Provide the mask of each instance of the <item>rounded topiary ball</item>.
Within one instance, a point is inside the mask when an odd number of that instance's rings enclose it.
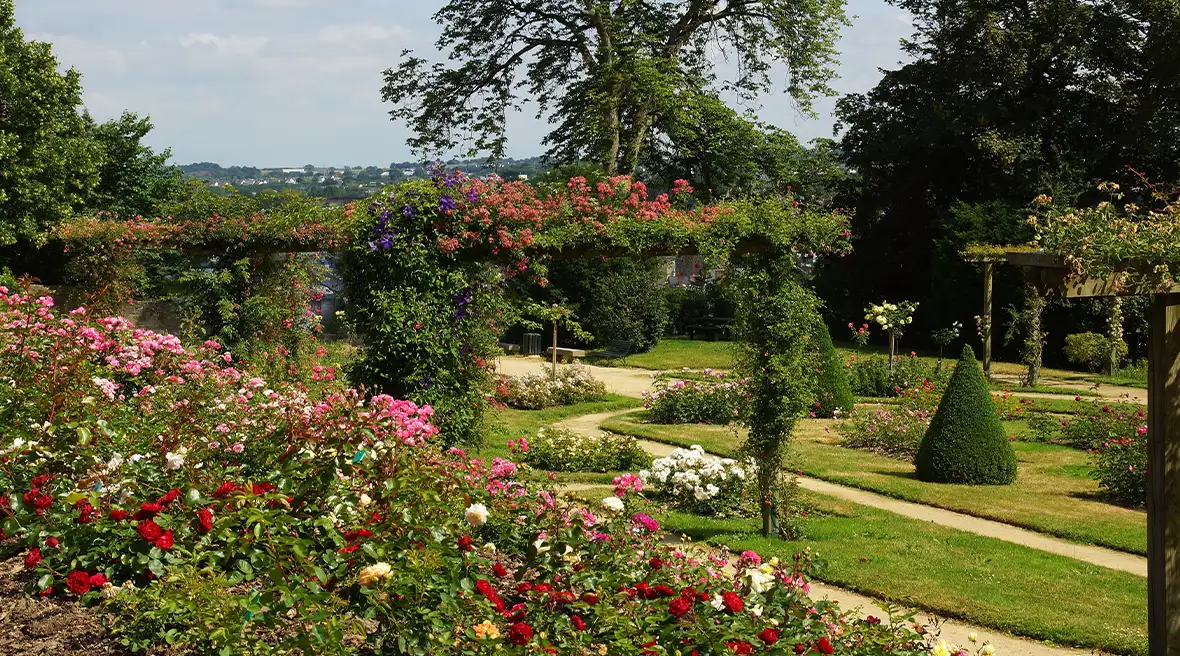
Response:
[[[815,415],[823,418],[833,417],[836,411],[847,412],[854,408],[855,402],[848,376],[841,357],[835,348],[826,325],[820,320],[816,331],[819,350],[819,371],[817,375],[817,398],[814,409]]]
[[[985,376],[970,347],[965,346],[959,361],[928,429],[920,444],[915,461],[917,478],[930,482],[1000,485],[1014,483],[1017,473],[1017,464],[1014,451],[1006,436],[990,394]]]

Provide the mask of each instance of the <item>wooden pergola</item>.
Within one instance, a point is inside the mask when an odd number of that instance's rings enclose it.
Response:
[[[993,264],[1002,263],[1022,267],[1026,280],[1043,293],[1054,293],[1064,298],[1082,298],[1150,295],[1152,300],[1149,318],[1148,362],[1149,366],[1148,401],[1148,483],[1147,506],[1148,536],[1148,597],[1149,653],[1153,656],[1180,656],[1180,284],[1168,281],[1163,285],[1152,285],[1149,270],[1130,261],[1122,269],[1135,275],[1135,284],[1128,286],[1125,278],[1117,274],[1110,278],[1094,278],[1074,275],[1058,257],[1045,251],[1007,251],[1002,254],[986,255],[966,258],[984,265],[985,332],[984,337],[985,368],[990,368],[991,297]]]

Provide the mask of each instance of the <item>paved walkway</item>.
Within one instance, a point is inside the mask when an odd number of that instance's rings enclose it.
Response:
[[[1042,378],[1038,384],[1044,387],[1060,388],[1064,390],[1087,391],[1097,394],[1099,398],[1142,404],[1147,404],[1147,391],[1141,388],[1127,387],[1103,384],[1097,384],[1086,382],[1065,381]],[[1020,377],[1015,375],[1005,374],[993,374],[993,380],[1012,384],[1010,391],[1020,396],[1047,396],[1051,398],[1061,398],[1062,395],[1047,395],[1039,393],[1026,393],[1021,391],[1019,387]]]
[[[651,391],[655,372],[626,368],[604,367],[592,365],[582,365],[597,379],[605,384],[609,392],[625,396],[641,398],[644,392]],[[550,372],[552,363],[537,356],[514,356],[512,357],[500,357],[497,361],[497,371],[505,375],[516,376]],[[570,366],[559,364],[559,367]]]

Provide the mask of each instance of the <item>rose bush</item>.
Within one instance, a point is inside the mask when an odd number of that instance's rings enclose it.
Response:
[[[879,404],[872,408],[864,407],[858,408],[844,416],[837,427],[844,446],[869,450],[893,457],[908,459],[913,458],[938,406],[942,391],[928,379],[922,382],[901,392],[899,403],[887,406]]]
[[[678,448],[665,457],[656,459],[648,470],[639,472],[640,479],[656,484],[660,491],[669,497],[677,509],[708,516],[723,516],[740,514],[743,507],[743,500],[747,498],[753,471],[751,464],[707,454],[699,444],[687,449]]]
[[[731,378],[725,372],[705,369],[706,381],[678,380],[667,383],[653,392],[645,393],[645,406],[648,410],[648,418],[655,423],[668,424],[696,423],[727,424],[740,419],[748,402],[748,393],[744,381]]]
[[[607,393],[605,385],[594,378],[586,367],[578,365],[560,368],[555,375],[551,373],[540,373],[517,377],[501,376],[496,390],[497,400],[513,408],[526,409],[541,409],[554,406],[569,405],[606,399]]]
[[[588,437],[568,430],[550,427],[539,429],[535,437],[527,440],[523,438],[510,443],[510,448],[520,454],[524,461],[532,467],[552,471],[574,472],[578,471],[593,472],[626,471],[649,466],[651,459],[633,436],[604,432],[596,437]]]

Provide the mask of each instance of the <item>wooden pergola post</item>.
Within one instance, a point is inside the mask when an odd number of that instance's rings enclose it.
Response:
[[[1175,656],[1180,653],[1180,353],[1180,293],[1155,294],[1152,299],[1148,352],[1149,366],[1148,411],[1148,483],[1147,506],[1148,536],[1148,586],[1149,648],[1151,656]]]
[[[984,311],[981,322],[983,349],[983,371],[989,381],[991,377],[992,341],[993,282],[993,263],[986,260],[983,264],[984,286]]]
[[[1129,290],[1121,276],[1104,279],[1070,276],[1069,270],[1051,253],[1014,251],[1007,254],[1007,263],[1025,267],[1026,280],[1044,291],[1055,291],[1068,298],[1152,295],[1152,303],[1149,320],[1148,359],[1147,506],[1148,540],[1148,627],[1150,656],[1180,656],[1180,285],[1167,280],[1162,288],[1144,284]],[[1135,263],[1130,262],[1126,270],[1137,271]]]

